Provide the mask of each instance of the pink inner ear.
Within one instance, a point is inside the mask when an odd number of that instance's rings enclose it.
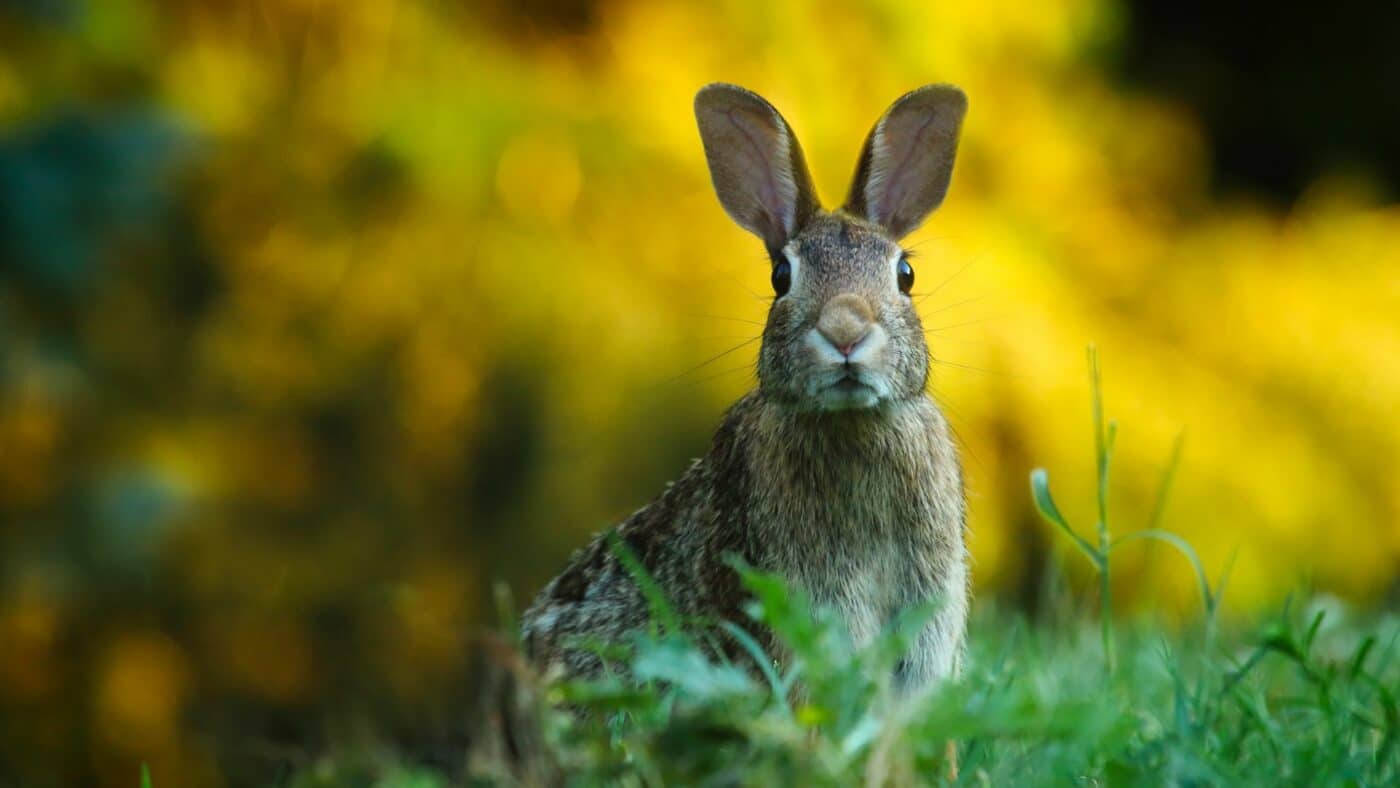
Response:
[[[914,171],[912,166],[921,155],[926,155],[929,146],[926,141],[938,113],[928,110],[910,110],[889,116],[881,123],[876,139],[874,171],[867,185],[867,202],[875,206],[869,218],[881,224],[891,224],[896,212],[903,203],[911,183],[915,183],[927,173]],[[880,189],[878,200],[871,200],[873,189]]]
[[[757,174],[755,185],[762,208],[779,222],[783,228],[787,229],[790,219],[783,207],[779,194],[780,185],[773,164],[773,160],[751,128],[755,120],[752,112],[747,112],[741,107],[730,107],[724,111],[726,118],[746,143],[746,156],[751,163],[748,175],[751,177]],[[779,127],[770,131],[779,145],[785,142],[783,130]],[[736,114],[748,115],[747,122],[740,121]]]

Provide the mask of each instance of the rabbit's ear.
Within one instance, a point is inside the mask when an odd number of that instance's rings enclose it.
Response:
[[[942,202],[949,186],[962,122],[967,108],[966,95],[952,85],[931,85],[914,90],[895,101],[875,125],[864,144],[844,210],[879,225],[897,239],[911,232]]]
[[[782,248],[818,209],[818,201],[799,145],[791,129],[775,108],[757,94],[735,85],[716,83],[703,87],[695,97],[695,113],[714,187],[724,209],[738,224],[763,239],[772,252]]]

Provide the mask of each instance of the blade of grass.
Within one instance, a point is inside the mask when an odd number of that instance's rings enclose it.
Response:
[[[1116,665],[1112,626],[1112,602],[1110,532],[1108,514],[1108,492],[1110,463],[1117,432],[1117,421],[1109,421],[1105,426],[1100,365],[1096,347],[1091,344],[1087,350],[1092,397],[1096,455],[1098,518],[1097,524],[1101,612],[1101,636],[1108,675],[1113,674]]]
[[[1030,480],[1033,500],[1042,517],[1065,533],[1098,571],[1102,569],[1102,560],[1098,550],[1090,543],[1074,531],[1056,506],[1048,486],[1048,475],[1045,469],[1037,468],[1030,473]]]
[[[735,639],[751,657],[768,682],[775,698],[776,704],[784,718],[790,718],[791,712],[787,702],[788,687],[777,674],[772,660],[748,631],[730,621],[722,621],[718,626]]]
[[[1100,368],[1097,348],[1091,344],[1086,351],[1088,362],[1090,378],[1097,478],[1098,527],[1101,535],[1100,548],[1106,547],[1104,536],[1107,528],[1108,518],[1107,506],[1108,492],[1109,466],[1113,438],[1116,432],[1116,423],[1105,426]]]
[[[1175,480],[1182,456],[1185,439],[1185,432],[1181,431],[1174,439],[1170,455],[1159,482],[1157,492],[1148,522],[1148,530],[1160,529],[1164,517],[1167,498]]]
[[[1121,536],[1111,544],[1114,548],[1132,541],[1148,540],[1169,544],[1184,556],[1192,566],[1207,615],[1213,615],[1216,601],[1203,566],[1196,551],[1181,537],[1171,532],[1158,529],[1146,529]]]

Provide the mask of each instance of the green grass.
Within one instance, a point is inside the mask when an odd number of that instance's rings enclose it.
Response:
[[[1400,780],[1396,749],[1397,621],[1353,621],[1342,607],[1322,601],[1287,606],[1251,633],[1208,641],[1189,629],[1173,636],[1147,625],[1122,624],[1112,629],[1120,657],[1108,673],[1097,623],[1035,627],[985,607],[974,622],[968,669],[962,679],[917,702],[903,703],[891,695],[887,680],[918,614],[867,649],[854,649],[836,616],[814,610],[775,577],[750,572],[746,579],[757,598],[752,613],[770,624],[796,657],[780,671],[757,655],[753,663],[733,665],[711,659],[696,640],[680,636],[641,635],[626,665],[637,681],[615,677],[555,686],[550,699],[592,711],[583,721],[562,713],[551,718],[548,739],[560,769],[582,784],[618,781],[629,784],[847,785],[861,783],[932,784],[948,782],[945,743],[956,740],[963,784],[1013,785],[1078,783],[1240,785],[1388,785]],[[795,702],[787,691],[798,682],[806,688],[805,698]]]
[[[1169,634],[1149,625],[1120,624],[1113,629],[1119,660],[1107,675],[1097,622],[1035,626],[983,605],[974,621],[966,675],[919,702],[904,704],[891,696],[886,678],[906,640],[897,629],[867,649],[853,649],[835,617],[811,610],[774,577],[748,575],[758,598],[754,612],[770,621],[797,659],[780,671],[766,662],[758,679],[747,665],[713,661],[696,641],[678,636],[641,635],[627,664],[638,682],[615,677],[553,686],[547,700],[590,710],[587,719],[557,711],[545,717],[545,739],[555,767],[577,785],[754,785],[953,784],[976,785],[1395,785],[1400,779],[1395,688],[1400,681],[1399,621],[1355,618],[1338,604],[1322,600],[1288,605],[1249,633],[1227,633],[1208,646],[1196,630]],[[444,776],[391,763],[347,765],[332,762],[302,776],[298,785],[438,786],[450,784]],[[961,769],[957,781],[949,779],[945,754],[948,740],[955,740]],[[799,681],[809,690],[804,701],[793,701],[784,690]]]
[[[691,622],[684,635],[675,628],[676,615],[657,592],[648,595],[657,619],[674,625],[639,634],[630,645],[605,649],[615,670],[601,679],[553,684],[539,701],[542,748],[528,757],[542,758],[573,784],[674,785],[1391,785],[1400,783],[1400,715],[1395,698],[1400,679],[1400,619],[1355,613],[1325,596],[1287,601],[1253,625],[1220,631],[1215,618],[1225,581],[1212,586],[1190,545],[1160,527],[1160,514],[1180,452],[1174,451],[1157,503],[1141,528],[1115,538],[1106,515],[1115,424],[1104,420],[1096,357],[1091,352],[1099,516],[1090,542],[1059,513],[1043,470],[1032,474],[1031,493],[1043,515],[1079,549],[1101,578],[1098,611],[1065,598],[1046,620],[1035,625],[986,603],[976,605],[964,675],[920,699],[900,699],[890,689],[892,669],[934,604],[908,612],[871,646],[855,649],[837,615],[814,607],[780,578],[739,567],[753,598],[748,614],[772,629],[793,657],[779,666],[735,625]],[[1134,538],[1164,541],[1180,551],[1194,571],[1203,602],[1200,619],[1177,629],[1112,618],[1109,594],[1113,548]],[[394,765],[346,770],[332,762],[299,779],[300,785],[428,786],[446,784],[444,776]],[[734,664],[714,657],[713,640],[728,636],[745,643],[748,657]],[[951,778],[946,748],[954,741],[961,771]],[[489,764],[478,764],[481,782],[491,783]]]

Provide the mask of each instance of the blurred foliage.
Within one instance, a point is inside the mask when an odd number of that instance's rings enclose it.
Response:
[[[625,516],[702,451],[723,407],[748,387],[767,287],[762,248],[725,218],[711,193],[689,106],[695,88],[716,78],[748,85],[775,101],[799,132],[823,195],[838,200],[867,127],[895,95],[927,81],[957,82],[973,101],[949,203],[912,241],[936,365],[934,385],[966,447],[977,583],[1036,608],[1050,545],[1024,491],[1031,462],[1049,467],[1063,501],[1092,500],[1088,464],[1080,349],[1095,339],[1115,373],[1105,393],[1128,428],[1115,468],[1114,507],[1145,513],[1178,432],[1190,428],[1166,523],[1195,543],[1212,575],[1237,553],[1227,608],[1257,609],[1303,578],[1353,600],[1373,600],[1393,582],[1400,553],[1400,320],[1400,213],[1355,173],[1319,178],[1288,212],[1209,196],[1208,144],[1185,109],[1117,86],[1104,65],[1121,33],[1123,10],[1105,0],[919,3],[494,2],[262,0],[244,3],[16,0],[0,3],[0,701],[0,782],[131,784],[146,759],[158,786],[234,780],[219,758],[293,766],[320,742],[384,734],[450,742],[460,733],[467,642],[496,577],[527,599],[589,534]],[[1170,556],[1147,548],[1114,555],[1118,607],[1173,615],[1194,605],[1192,576]]]

